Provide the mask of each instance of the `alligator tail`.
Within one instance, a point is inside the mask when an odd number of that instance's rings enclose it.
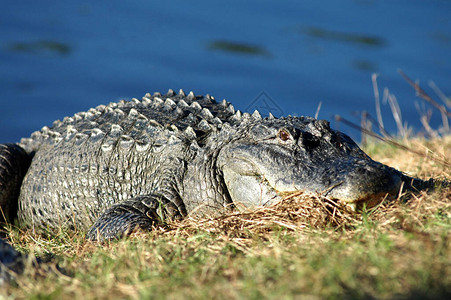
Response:
[[[21,147],[15,144],[0,144],[0,209],[1,207],[0,216],[0,221],[5,222],[13,222],[17,214],[18,200],[21,184],[31,162],[31,156],[24,151]]]

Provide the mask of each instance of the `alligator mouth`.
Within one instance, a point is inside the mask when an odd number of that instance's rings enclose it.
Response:
[[[400,176],[396,173],[391,172],[391,170],[382,169],[375,172],[367,178],[356,180],[356,176],[360,173],[359,172],[332,186],[325,191],[324,195],[329,198],[339,200],[346,203],[368,203],[377,202],[389,196],[390,197],[399,193],[403,186],[403,182]]]
[[[255,164],[249,160],[234,158],[230,158],[227,163],[221,166],[223,172],[227,187],[234,202],[243,202],[248,205],[267,205],[273,203],[276,198],[281,199],[284,195],[299,192],[317,193],[333,200],[337,200],[347,204],[355,204],[359,206],[365,203],[368,207],[378,203],[389,196],[395,195],[399,193],[403,183],[400,173],[391,168],[378,164],[361,167],[357,167],[351,164],[346,167],[353,169],[352,171],[344,173],[331,182],[329,177],[310,177],[292,172],[270,176],[264,172]],[[246,201],[239,201],[244,198]],[[319,169],[317,173],[322,173]]]

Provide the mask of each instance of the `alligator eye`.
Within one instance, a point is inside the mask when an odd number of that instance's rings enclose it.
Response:
[[[282,130],[279,130],[278,134],[278,138],[283,141],[287,141],[291,139],[292,139],[291,134],[287,131],[284,129],[280,129]]]

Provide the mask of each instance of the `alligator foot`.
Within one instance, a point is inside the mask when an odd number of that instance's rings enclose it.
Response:
[[[173,217],[179,214],[172,204],[162,200],[162,197],[150,195],[151,196],[142,196],[114,205],[102,213],[95,223],[91,227],[86,236],[86,239],[94,241],[102,241],[120,238],[128,235],[139,229],[150,231],[155,224],[160,224],[169,217]]]
[[[428,180],[424,180],[407,176],[407,175],[402,174],[401,177],[402,182],[403,181],[404,185],[404,189],[409,191],[416,192],[426,190],[432,190],[436,188],[446,188],[451,187],[451,181],[441,180],[439,180],[431,178]]]

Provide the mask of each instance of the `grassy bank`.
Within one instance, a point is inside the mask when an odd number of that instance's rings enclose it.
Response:
[[[44,277],[31,270],[19,278],[15,285],[0,287],[1,294],[6,297],[63,299],[80,298],[150,298],[185,299],[189,298],[248,299],[278,298],[285,299],[370,298],[393,299],[451,298],[451,192],[449,188],[411,196],[401,195],[397,201],[384,201],[381,205],[358,214],[327,199],[311,195],[296,195],[274,207],[235,214],[217,219],[187,220],[147,233],[138,233],[130,238],[102,245],[85,242],[82,233],[72,234],[62,233],[56,237],[44,237],[14,229],[9,232],[10,241],[22,251],[31,252],[39,256],[54,252],[60,265],[68,274],[53,273]],[[450,167],[391,146],[377,144],[365,149],[373,158],[414,175],[424,178],[433,177],[450,179]],[[451,161],[451,136],[430,141],[408,140],[411,147]]]

